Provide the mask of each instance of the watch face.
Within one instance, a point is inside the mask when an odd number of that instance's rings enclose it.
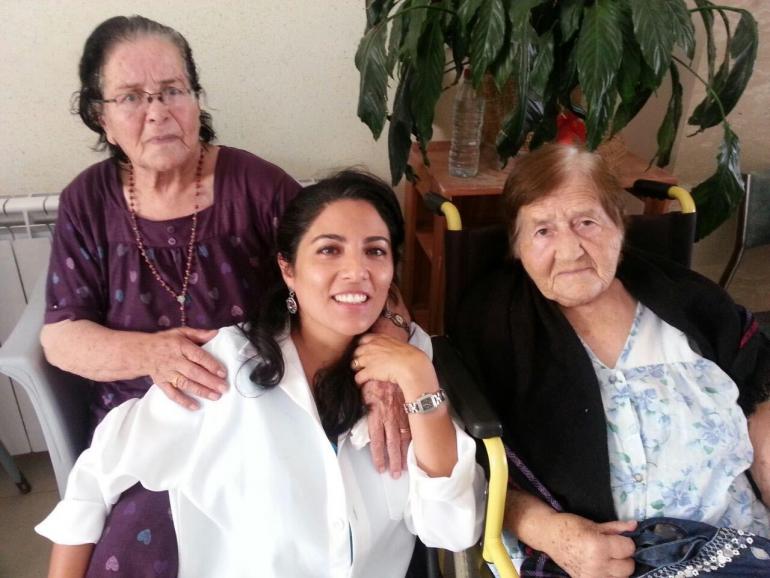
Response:
[[[404,319],[401,315],[396,313],[396,314],[393,315],[394,319],[399,326],[403,326],[405,323]]]
[[[433,401],[432,397],[428,396],[418,400],[420,407],[420,411],[427,411],[435,408],[435,405]]]

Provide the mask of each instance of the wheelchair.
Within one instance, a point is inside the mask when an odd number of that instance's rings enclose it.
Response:
[[[501,578],[518,578],[518,574],[502,542],[502,528],[508,479],[508,464],[502,438],[503,428],[452,344],[455,318],[463,296],[476,280],[485,276],[503,265],[509,257],[507,225],[500,224],[464,229],[459,211],[450,201],[432,192],[423,199],[431,211],[446,218],[447,229],[444,238],[445,271],[444,326],[448,330],[446,335],[433,337],[434,363],[441,383],[470,435],[484,443],[489,481],[484,532],[482,540],[482,559],[496,568]],[[654,181],[637,180],[630,191],[635,197],[661,200],[676,199],[682,210],[661,214],[631,215],[626,222],[626,243],[634,248],[664,256],[688,268],[691,264],[696,218],[695,205],[688,191],[680,187]],[[476,576],[484,571],[481,567],[473,569]]]

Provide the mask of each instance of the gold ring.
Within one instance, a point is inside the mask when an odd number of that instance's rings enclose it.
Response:
[[[170,383],[173,387],[179,389],[178,382],[180,375],[177,374],[171,381],[170,379]]]
[[[357,358],[353,358],[352,363],[352,369],[355,371],[359,369],[359,362]]]
[[[400,428],[399,431],[402,435],[406,434],[408,435],[410,434],[410,430],[407,428]]]

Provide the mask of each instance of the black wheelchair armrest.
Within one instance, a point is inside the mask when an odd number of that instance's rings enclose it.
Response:
[[[433,360],[440,383],[447,393],[452,404],[471,436],[477,439],[493,438],[502,436],[502,426],[490,405],[477,386],[474,379],[461,359],[459,354],[446,336],[433,336],[432,340],[433,348]]]

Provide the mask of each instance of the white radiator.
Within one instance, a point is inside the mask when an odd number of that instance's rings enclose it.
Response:
[[[58,203],[58,195],[31,195],[15,197],[0,197],[0,345],[7,339],[26,304],[26,297],[47,269],[52,225],[55,220]],[[12,455],[46,450],[41,429],[26,395],[21,387],[15,386],[9,378],[0,373],[0,438]]]

